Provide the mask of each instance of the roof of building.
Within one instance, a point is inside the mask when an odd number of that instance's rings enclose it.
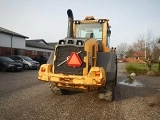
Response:
[[[27,39],[30,37],[25,36],[15,32],[8,30],[4,28],[0,27],[0,33],[3,33],[16,36],[24,38],[28,38]]]
[[[44,39],[33,39],[31,40],[26,40],[29,41],[34,41],[40,43],[45,44],[49,45],[48,44]]]
[[[33,40],[26,40],[26,46],[31,47],[40,48],[44,49],[53,50],[54,48],[49,45],[42,39],[37,39]]]
[[[55,45],[57,45],[57,42],[52,42],[54,43],[48,43],[48,45],[49,45],[54,48],[55,48]]]

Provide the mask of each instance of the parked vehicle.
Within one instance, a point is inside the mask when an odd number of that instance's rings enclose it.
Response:
[[[8,57],[0,56],[0,71],[6,72],[7,71],[21,71],[23,69],[23,65],[20,63],[15,62],[15,61]]]
[[[25,61],[15,60],[10,57],[11,59],[18,63],[20,63],[24,66],[23,67],[24,70],[27,65],[28,67],[27,63],[23,62]]]
[[[17,55],[14,55],[10,56],[10,58],[17,62],[23,61],[25,64],[24,65],[24,69],[39,69],[40,64],[39,63],[39,62],[33,60],[29,57],[27,56]]]
[[[34,60],[39,62],[41,64],[39,65],[46,64],[48,59],[48,58],[42,55],[38,55],[40,56],[36,56],[35,58],[31,58]]]

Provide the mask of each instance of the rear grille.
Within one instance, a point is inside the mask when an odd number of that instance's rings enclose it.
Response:
[[[58,46],[56,50],[56,60],[54,61],[54,65],[55,69],[54,72],[57,73],[69,74],[82,75],[83,73],[83,69],[86,65],[84,61],[83,63],[83,59],[86,54],[86,52],[85,52],[83,47],[67,46]],[[78,54],[81,60],[82,60],[82,64],[81,66],[76,68],[70,67],[67,65],[67,61],[65,62],[64,61],[66,60],[68,56],[70,56],[72,52],[78,52],[76,53],[81,52]],[[64,63],[62,64],[61,64],[63,61]],[[62,65],[59,65],[60,64]]]

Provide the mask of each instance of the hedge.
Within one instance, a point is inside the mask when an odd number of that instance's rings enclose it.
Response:
[[[143,75],[147,73],[147,69],[143,68],[144,69],[136,67],[135,67],[132,65],[130,65],[126,67],[127,72],[130,74],[134,72],[136,75]]]

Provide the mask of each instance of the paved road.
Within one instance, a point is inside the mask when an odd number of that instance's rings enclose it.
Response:
[[[97,98],[97,91],[90,92],[86,93],[79,93],[62,96],[55,96],[49,91],[48,83],[42,82],[37,80],[37,70],[31,70],[20,72],[10,73],[12,72],[4,73],[0,72],[0,120],[145,120],[160,120],[160,77],[136,76],[135,78],[136,82],[140,82],[142,86],[138,87],[125,85],[126,84],[121,84],[126,78],[126,73],[124,69],[124,64],[119,62],[118,79],[119,83],[116,88],[116,97],[114,102],[110,102],[102,101]]]

